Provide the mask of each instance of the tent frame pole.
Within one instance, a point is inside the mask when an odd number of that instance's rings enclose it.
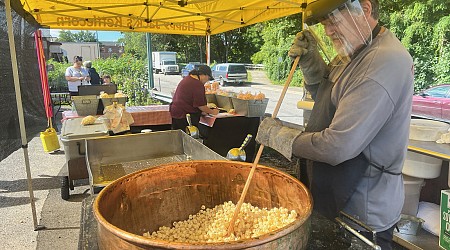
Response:
[[[19,122],[20,129],[21,141],[24,157],[29,195],[31,206],[33,219],[34,231],[45,228],[43,226],[39,226],[37,220],[35,201],[34,196],[32,183],[30,166],[28,150],[28,145],[25,126],[21,94],[16,53],[16,50],[14,38],[12,16],[11,4],[11,0],[5,0],[6,15],[7,23],[10,52],[12,66],[15,91]]]
[[[208,33],[206,36],[206,63],[209,67],[211,63],[210,58],[210,48],[211,42],[210,44],[211,35]]]
[[[211,32],[210,28],[211,22],[209,18],[207,19],[206,20],[206,26],[207,24],[205,40],[206,52],[206,63],[209,67],[211,63],[210,59],[211,57],[210,53],[211,39]]]

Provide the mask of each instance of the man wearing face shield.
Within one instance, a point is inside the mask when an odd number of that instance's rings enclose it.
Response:
[[[384,249],[390,249],[395,225],[399,221],[404,199],[403,181],[401,172],[407,149],[413,88],[413,60],[401,43],[390,31],[378,24],[378,0],[329,1],[317,0],[308,4],[305,11],[305,21],[316,34],[306,30],[297,34],[289,53],[290,58],[300,57],[299,65],[304,77],[305,85],[315,102],[310,118],[304,132],[285,127],[278,119],[267,118],[261,123],[257,137],[257,141],[280,152],[288,158],[292,155],[307,159],[309,183],[313,196],[315,209],[329,218],[334,218],[338,216],[339,211],[343,211],[366,224],[377,232],[377,243]],[[326,44],[335,49],[331,62],[327,64],[322,58],[318,50],[317,41]],[[327,36],[328,40],[319,39],[321,33]]]

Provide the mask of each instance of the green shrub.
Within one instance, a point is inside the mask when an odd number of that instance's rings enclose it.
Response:
[[[93,67],[96,69],[100,76],[107,74],[111,76],[112,82],[116,84],[119,90],[121,90],[129,97],[128,102],[130,106],[140,105],[157,104],[160,102],[155,100],[151,96],[147,87],[148,83],[147,66],[145,61],[136,58],[129,54],[125,54],[120,57],[116,58],[98,59],[93,61]],[[48,64],[54,64],[54,70],[49,72],[49,85],[61,88],[64,87],[67,89],[67,82],[64,76],[66,68],[72,64],[59,63],[49,59]]]
[[[57,62],[52,59],[51,59],[47,61],[47,65],[49,65],[49,70],[50,68],[52,69],[48,71],[48,81],[50,89],[53,92],[67,92],[68,90],[67,80],[65,78],[65,72],[68,67],[72,65],[68,63],[61,63]]]

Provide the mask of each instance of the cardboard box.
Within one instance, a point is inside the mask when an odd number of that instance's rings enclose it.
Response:
[[[442,190],[441,193],[440,217],[440,229],[439,246],[444,249],[450,250],[450,206],[449,208],[450,202],[450,190]]]

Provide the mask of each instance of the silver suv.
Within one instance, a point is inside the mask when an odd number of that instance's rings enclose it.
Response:
[[[242,84],[247,81],[248,77],[247,76],[247,71],[244,65],[245,64],[231,63],[221,63],[223,64],[218,64],[213,67],[212,68],[212,74],[215,80],[219,82],[221,86],[225,86],[229,83],[235,83]]]

